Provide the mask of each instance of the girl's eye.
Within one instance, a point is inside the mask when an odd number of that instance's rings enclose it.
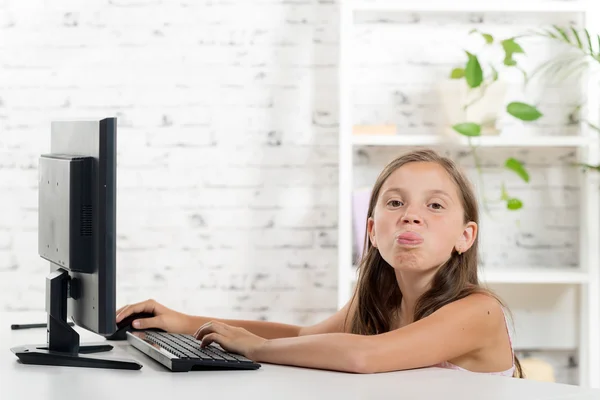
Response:
[[[443,206],[438,203],[433,203],[429,205],[431,206],[429,207],[431,207],[436,210],[440,210],[443,209]]]
[[[390,200],[387,204],[393,207],[400,207],[404,204],[401,201],[397,200]]]

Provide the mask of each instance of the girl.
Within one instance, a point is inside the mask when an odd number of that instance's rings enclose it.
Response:
[[[417,150],[395,159],[385,167],[373,187],[366,224],[367,235],[356,291],[349,303],[329,318],[313,326],[303,327],[264,321],[224,320],[191,316],[174,311],[152,300],[123,307],[117,311],[117,322],[134,313],[151,312],[155,317],[135,320],[134,327],[138,329],[158,328],[171,332],[192,334],[201,341],[203,346],[216,342],[226,350],[241,354],[255,361],[358,373],[372,373],[435,366],[475,372],[523,377],[518,359],[514,355],[504,307],[498,298],[480,286],[478,278],[478,209],[476,197],[467,179],[452,161],[431,150]]]

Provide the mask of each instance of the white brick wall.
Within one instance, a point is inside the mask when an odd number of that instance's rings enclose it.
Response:
[[[0,275],[0,308],[7,310],[41,310],[44,305],[44,276],[48,267],[37,255],[37,156],[48,149],[50,120],[118,116],[118,304],[153,297],[175,308],[192,313],[245,318],[260,318],[307,325],[332,314],[336,306],[338,113],[337,106],[338,1],[239,1],[225,2],[121,0],[70,1],[0,0]],[[461,47],[470,28],[483,26],[497,35],[509,35],[540,24],[574,20],[572,15],[414,15],[387,17],[384,23],[368,24],[360,31],[356,51],[370,68],[356,75],[355,123],[396,123],[404,133],[430,134],[440,124],[437,96],[430,84],[447,73],[462,56]],[[575,172],[565,166],[574,159],[568,148],[550,152],[484,152],[487,194],[497,196],[500,178],[507,180],[509,190],[526,201],[523,213],[508,213],[496,208],[495,219],[484,219],[483,246],[486,266],[496,267],[508,264],[573,265],[577,262],[578,187],[572,185]],[[541,108],[549,117],[535,125],[547,134],[570,132],[556,106],[573,100],[573,92],[553,91],[542,97]],[[370,184],[396,149],[359,151],[357,185]],[[507,155],[517,155],[531,168],[532,184],[525,185],[499,167]],[[468,167],[471,158],[457,152],[454,157]],[[554,179],[549,187],[543,179]]]
[[[0,229],[0,307],[7,310],[43,309],[46,265],[37,255],[37,156],[49,148],[49,124],[53,119],[98,118],[115,115],[119,118],[118,147],[118,304],[154,297],[177,309],[199,314],[271,319],[306,324],[320,320],[335,311],[336,287],[337,163],[336,71],[337,67],[337,4],[238,1],[231,3],[182,1],[90,1],[85,3],[63,0],[49,5],[31,0],[0,3],[0,187],[2,191]]]

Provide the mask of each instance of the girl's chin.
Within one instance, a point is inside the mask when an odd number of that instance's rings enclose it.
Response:
[[[422,262],[422,258],[417,255],[419,254],[411,253],[405,253],[403,252],[395,255],[393,264],[391,264],[395,269],[399,270],[410,269],[412,270],[417,269],[421,269]]]

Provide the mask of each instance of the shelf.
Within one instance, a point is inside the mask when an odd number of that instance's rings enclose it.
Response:
[[[563,268],[559,269],[553,268],[540,268],[523,267],[519,268],[488,268],[479,271],[479,278],[481,283],[486,284],[584,284],[589,282],[589,274],[584,271],[578,270],[574,268]],[[356,283],[356,267],[351,268],[351,276],[352,284]]]
[[[489,268],[479,271],[479,279],[484,283],[543,284],[581,284],[589,282],[589,276],[587,272],[570,268],[553,269],[531,268],[524,267],[522,268],[509,268],[511,269]]]
[[[449,138],[432,135],[378,135],[352,135],[352,141],[353,145],[360,146],[468,146],[470,141],[472,145],[483,147],[579,147],[594,144],[594,140],[590,138],[582,136],[542,136],[516,137],[494,136],[483,136],[470,138],[462,137],[457,134],[456,138]]]
[[[457,0],[453,1],[445,0],[427,0],[419,2],[411,2],[405,0],[387,3],[383,2],[378,2],[370,4],[363,1],[355,1],[350,4],[352,11],[365,12],[512,12],[541,12],[552,13],[575,12],[586,12],[590,7],[588,2],[579,0],[567,1],[520,1],[508,0],[504,2],[492,2],[480,0],[476,2],[472,0]]]

